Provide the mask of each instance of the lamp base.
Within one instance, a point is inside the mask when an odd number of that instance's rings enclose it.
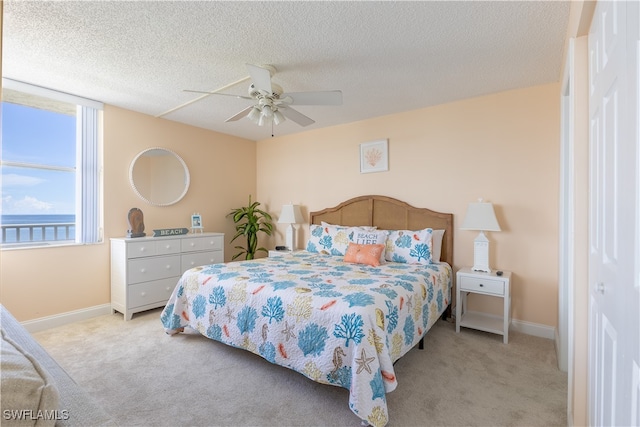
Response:
[[[287,250],[292,251],[296,250],[295,243],[295,229],[292,224],[289,224],[289,225],[286,230],[286,238],[285,242],[287,249]]]
[[[489,258],[489,242],[486,236],[482,230],[479,234],[474,241],[474,265],[472,268],[473,271],[478,271],[482,272],[491,273],[488,262]]]

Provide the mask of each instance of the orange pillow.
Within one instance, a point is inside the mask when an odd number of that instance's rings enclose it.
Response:
[[[350,242],[345,254],[344,261],[352,263],[364,264],[372,266],[379,266],[381,255],[385,249],[385,244],[358,244]]]

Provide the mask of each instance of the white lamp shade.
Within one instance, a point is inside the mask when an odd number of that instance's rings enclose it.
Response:
[[[470,203],[468,206],[465,218],[461,228],[463,230],[497,231],[501,231],[500,227],[496,218],[492,203],[486,202],[479,202],[475,203]]]
[[[282,208],[278,221],[278,223],[285,224],[299,224],[305,222],[301,212],[299,205],[285,204]]]

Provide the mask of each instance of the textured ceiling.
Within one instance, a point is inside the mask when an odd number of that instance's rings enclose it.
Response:
[[[272,80],[289,92],[343,90],[343,106],[299,106],[295,109],[317,121],[305,129],[288,120],[272,129],[277,136],[376,117],[506,90],[559,81],[570,2],[558,1],[319,2],[117,1],[4,1],[3,72],[5,77],[63,91],[135,111],[254,140],[269,138],[272,127],[259,127],[246,118],[226,124],[224,120],[251,104],[248,100],[214,94],[168,114],[162,114],[199,97],[182,89],[215,90],[249,75],[244,64],[272,64],[278,69]],[[248,82],[228,88],[225,93],[246,95]]]

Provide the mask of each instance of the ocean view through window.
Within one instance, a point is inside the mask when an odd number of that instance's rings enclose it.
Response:
[[[2,215],[2,243],[46,242],[75,241],[75,215]]]
[[[100,112],[103,105],[66,94],[9,80],[3,78],[2,109],[2,146],[0,167],[2,176],[2,204],[0,220],[2,249],[6,248],[59,245],[64,244],[94,243],[102,240],[101,213],[101,187]]]

